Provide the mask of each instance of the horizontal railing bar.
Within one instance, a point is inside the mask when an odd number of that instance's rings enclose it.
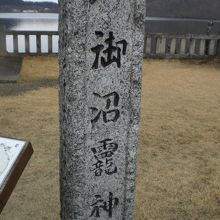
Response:
[[[182,34],[177,34],[161,33],[146,33],[145,37],[156,37],[173,38],[177,38],[192,39],[190,38],[197,39],[209,39],[218,40],[220,39],[220,35],[201,35],[187,34],[183,35],[185,34],[180,35]]]
[[[58,35],[58,31],[7,31],[6,30],[5,35],[15,35],[13,34],[20,35]]]

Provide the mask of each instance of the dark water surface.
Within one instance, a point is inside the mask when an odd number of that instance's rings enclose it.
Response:
[[[58,31],[58,14],[54,14],[50,13],[51,14],[43,13],[0,13],[0,25],[5,27],[6,30],[25,31]],[[12,36],[6,36],[6,47],[8,52],[13,52],[13,40]],[[19,52],[25,52],[25,48],[24,37],[19,35],[18,40]],[[36,52],[36,37],[31,35],[30,40],[31,40],[30,47],[30,52]],[[41,40],[42,46],[42,52],[47,52],[48,48],[47,37],[43,36],[42,36]],[[58,51],[58,37],[54,35],[53,40],[53,51],[56,52]]]
[[[145,20],[146,32],[151,33],[167,33],[184,35],[187,34],[197,34],[195,35],[201,34],[205,34],[203,35],[210,34],[219,35],[220,33],[220,20],[201,19],[191,18],[178,18],[172,17],[174,18],[162,17],[146,17]]]
[[[219,34],[220,30],[220,20],[207,19],[185,18],[151,17],[146,17],[145,21],[146,23],[146,31],[152,33],[176,33],[183,34],[190,33],[201,34],[205,34],[210,23],[212,23],[212,34]],[[51,31],[58,31],[58,14],[46,13],[0,13],[0,25],[5,25],[7,30],[30,30]]]
[[[50,13],[51,14],[43,13],[0,13],[0,24],[5,26],[7,30],[15,30],[24,31],[28,30],[37,31],[57,31],[58,29],[58,14],[54,14]]]

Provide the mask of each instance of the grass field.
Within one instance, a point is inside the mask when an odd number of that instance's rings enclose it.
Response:
[[[143,72],[142,91],[141,124],[138,153],[138,167],[135,215],[135,220],[215,220],[220,219],[220,65],[218,60],[212,61],[145,60]],[[22,176],[0,218],[4,220],[59,220],[58,152],[59,142],[58,119],[58,101],[57,78],[58,72],[57,61],[55,57],[26,57],[22,69],[22,78],[18,84],[0,84],[0,135],[16,137],[30,140],[33,145],[35,152],[31,161]]]

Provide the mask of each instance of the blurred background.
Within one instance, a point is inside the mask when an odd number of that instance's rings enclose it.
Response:
[[[209,47],[210,41],[214,39],[206,36],[215,35],[215,40],[220,33],[220,14],[218,13],[220,6],[220,1],[216,0],[211,1],[207,0],[199,1],[201,0],[146,0],[146,16],[145,20],[146,24],[146,35],[151,36],[151,42],[147,42],[151,45],[151,49],[145,50],[146,56],[151,56],[155,54],[157,47],[161,46],[169,50],[172,44],[169,40],[172,41],[173,35],[178,38],[186,39],[186,42],[182,42],[182,47],[185,47],[185,53],[190,53],[190,43],[191,43],[191,55],[203,55],[200,51],[204,48],[200,48],[200,44],[205,44],[201,47]],[[58,10],[59,12],[58,0],[0,0],[0,25],[4,27],[6,32],[9,31],[58,31]],[[18,36],[18,52],[25,53],[25,43],[24,36]],[[7,35],[6,48],[7,52],[13,52],[13,36]],[[32,35],[30,38],[30,47],[28,52],[37,52],[36,37]],[[45,54],[48,50],[47,47],[47,36],[41,36],[41,52]],[[215,51],[210,54],[208,53],[208,49],[204,49],[204,56],[207,55],[219,54],[219,49],[218,42],[217,40],[213,46]],[[56,54],[58,51],[58,36],[53,36],[52,51]],[[154,37],[150,34],[163,34],[162,37],[166,38],[166,42],[157,42],[158,36]],[[176,41],[176,47],[179,47],[177,54],[181,55],[181,42]],[[201,40],[199,42],[191,42],[194,38]],[[201,43],[205,38],[208,42]],[[195,50],[193,54],[192,49]],[[164,53],[167,54],[166,50]]]

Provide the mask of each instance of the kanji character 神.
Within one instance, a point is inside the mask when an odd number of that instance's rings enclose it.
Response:
[[[96,202],[91,205],[93,208],[90,217],[95,217],[100,218],[101,211],[103,211],[107,212],[109,218],[112,218],[113,210],[119,203],[119,199],[117,198],[113,198],[113,193],[111,192],[109,192],[109,197],[107,202],[103,200],[101,196],[99,195],[95,195]]]

